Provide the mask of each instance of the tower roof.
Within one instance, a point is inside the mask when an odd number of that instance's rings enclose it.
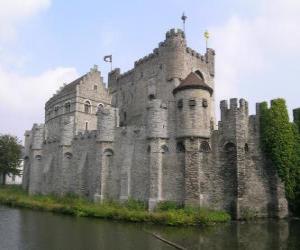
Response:
[[[174,96],[178,91],[180,91],[186,89],[201,89],[209,91],[210,95],[212,95],[213,91],[213,90],[210,86],[205,83],[204,79],[193,72],[191,72],[185,79],[181,81],[181,82],[173,91]]]

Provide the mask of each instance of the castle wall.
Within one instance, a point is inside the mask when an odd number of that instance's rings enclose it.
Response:
[[[287,204],[284,194],[284,188],[273,165],[265,158],[260,148],[259,114],[249,117],[247,101],[243,100],[231,99],[229,107],[226,101],[221,102],[221,120],[216,131],[214,121],[214,94],[204,89],[182,89],[173,95],[173,91],[191,71],[199,74],[210,87],[214,90],[214,51],[208,48],[204,56],[187,47],[183,32],[172,30],[166,34],[166,38],[151,54],[136,62],[133,69],[123,74],[117,69],[109,73],[109,82],[107,90],[99,71],[95,67],[88,73],[63,88],[46,103],[46,114],[45,125],[34,125],[32,130],[26,132],[23,186],[30,194],[41,193],[45,194],[54,193],[61,195],[72,193],[97,201],[109,199],[124,201],[130,198],[147,202],[151,210],[161,201],[169,200],[184,204],[225,210],[231,213],[235,219],[254,213],[259,216],[287,216]],[[90,104],[87,111],[85,105],[87,100]],[[69,101],[71,106],[65,106]]]

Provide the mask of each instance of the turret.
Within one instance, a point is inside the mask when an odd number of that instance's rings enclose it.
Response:
[[[209,74],[213,77],[215,76],[215,51],[212,49],[211,48],[207,48],[205,55],[206,62],[208,65]]]
[[[35,124],[34,125],[31,132],[32,136],[31,155],[31,163],[29,173],[30,171],[29,186],[29,194],[35,194],[40,192],[41,181],[41,177],[43,169],[42,170],[43,164],[43,160],[42,150],[44,139],[44,124],[39,125]]]
[[[108,78],[108,88],[110,93],[114,93],[117,89],[117,80],[120,75],[120,68],[117,68],[115,69],[110,72],[109,71]]]
[[[167,80],[170,81],[174,79],[183,79],[184,75],[185,63],[184,56],[185,58],[186,48],[186,43],[185,36],[183,31],[179,29],[175,30],[176,29],[172,29],[166,33],[166,38],[164,42],[160,43],[159,48],[160,52],[161,50],[165,56],[167,71],[166,69],[167,75]]]
[[[99,109],[97,113],[97,123],[98,137],[97,141],[106,142],[113,142],[114,140],[115,133],[115,129],[118,125],[119,120],[118,115],[118,109],[110,106],[105,106],[107,107],[99,107]]]
[[[167,138],[167,116],[168,112],[166,104],[162,103],[162,101],[158,99],[154,99],[150,101],[147,107],[147,136],[149,139],[152,138]]]
[[[203,78],[197,74],[192,72],[184,79],[178,87],[173,90],[174,95],[176,103],[176,131],[177,137],[195,137],[210,138],[211,132],[211,109],[213,109],[211,100],[212,100],[213,89],[205,83]]]

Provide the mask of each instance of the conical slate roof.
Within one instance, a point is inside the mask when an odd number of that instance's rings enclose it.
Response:
[[[174,96],[178,91],[180,91],[186,89],[201,89],[209,91],[210,95],[212,95],[213,91],[213,89],[203,81],[205,80],[196,74],[197,73],[191,72],[185,79],[181,81],[181,82],[173,91]]]

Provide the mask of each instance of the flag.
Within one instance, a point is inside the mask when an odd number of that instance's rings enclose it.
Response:
[[[110,62],[111,64],[112,60],[112,55],[108,55],[104,56],[103,60],[106,62]]]

